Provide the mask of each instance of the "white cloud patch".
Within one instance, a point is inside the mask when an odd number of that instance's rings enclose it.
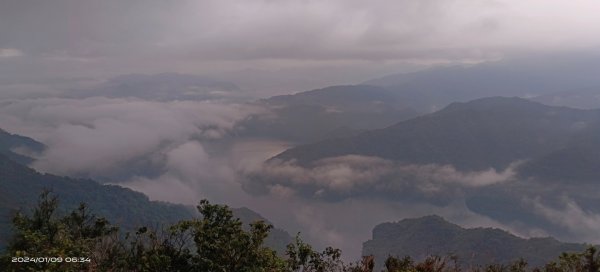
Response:
[[[11,48],[0,48],[0,59],[3,58],[7,58],[18,57],[23,56],[23,52],[17,49]]]
[[[229,203],[230,198],[240,197],[241,191],[235,180],[235,171],[222,154],[211,155],[206,152],[201,142],[195,141],[189,141],[180,145],[162,152],[161,157],[165,160],[159,164],[164,169],[160,176],[154,178],[136,177],[122,184],[123,186],[144,192],[152,199],[195,205],[201,198],[207,198],[216,201]]]
[[[390,196],[396,194],[401,195],[407,192],[418,193],[430,197],[448,193],[461,188],[474,188],[496,184],[509,181],[515,176],[515,169],[516,163],[503,170],[490,169],[483,171],[462,172],[450,165],[443,165],[431,164],[419,165],[395,162],[376,157],[351,155],[323,159],[314,163],[312,167],[303,167],[292,161],[285,162],[274,160],[265,163],[257,169],[250,169],[243,172],[250,177],[242,181],[248,190],[262,192],[270,191],[277,194],[284,188],[288,192],[298,192],[306,196],[317,197],[331,197],[336,198],[372,194],[386,195]]]
[[[562,198],[562,203],[557,206],[550,206],[543,203],[540,198],[528,199],[525,201],[532,206],[534,212],[542,216],[552,223],[567,229],[569,235],[571,239],[575,238],[577,240],[588,243],[599,243],[598,230],[600,227],[600,214],[591,211],[583,208],[574,200],[566,196]]]
[[[57,98],[4,101],[0,111],[0,120],[6,130],[31,136],[42,141],[49,147],[38,159],[33,166],[38,170],[67,175],[104,175],[109,172],[120,168],[125,164],[141,158],[151,158],[158,159],[161,152],[192,140],[208,140],[220,138],[233,128],[235,123],[251,113],[256,112],[256,108],[239,105],[227,105],[209,102],[186,101],[154,102],[135,99],[115,99],[94,97],[83,99],[61,99]],[[171,160],[177,160],[178,152],[174,151]]]
[[[186,183],[175,177],[164,175],[159,178],[153,179],[142,177],[135,177],[125,184],[121,184],[122,186],[127,187],[136,191],[142,192],[147,195],[150,199],[155,200],[167,201],[173,203],[178,203],[192,205],[197,204],[199,199],[201,199],[200,194],[191,185]]]

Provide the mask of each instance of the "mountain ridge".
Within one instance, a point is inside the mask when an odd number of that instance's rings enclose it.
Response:
[[[397,161],[420,164],[436,163],[441,164],[450,164],[462,170],[504,169],[515,161],[534,158],[568,145],[570,137],[578,133],[577,123],[600,120],[600,111],[547,106],[519,98],[492,97],[479,99],[462,103],[453,103],[438,112],[413,118],[382,129],[371,130],[352,137],[318,142],[289,149],[271,158],[286,161],[294,159],[301,165],[308,165],[322,158],[350,155],[374,156]]]
[[[29,152],[38,153],[42,152],[45,148],[45,145],[31,138],[15,134],[12,134],[0,128],[0,154],[1,154],[17,162],[24,164],[28,164],[32,162],[33,158],[21,154],[14,151],[16,149],[22,148]]]
[[[0,249],[6,246],[10,232],[12,215],[18,210],[27,211],[37,203],[38,196],[42,191],[47,189],[59,197],[60,204],[59,211],[64,212],[75,209],[81,202],[86,203],[97,216],[105,217],[112,223],[118,225],[125,231],[131,231],[141,226],[158,227],[175,223],[180,220],[189,219],[199,216],[193,207],[158,201],[152,201],[144,194],[120,186],[101,184],[89,179],[76,179],[48,174],[41,174],[32,169],[13,161],[0,153],[0,191],[4,194],[0,201]],[[275,227],[266,240],[266,244],[281,253],[292,239],[288,233]],[[269,221],[259,214],[247,208],[232,208],[234,216],[240,218],[245,225],[257,220]]]
[[[452,255],[457,257],[460,264],[465,267],[495,263],[507,264],[522,257],[532,266],[540,266],[553,259],[563,252],[573,252],[585,249],[585,244],[563,243],[551,237],[531,238],[526,239],[518,237],[504,230],[496,228],[464,228],[449,222],[437,215],[431,215],[418,218],[410,218],[395,222],[382,223],[373,228],[372,238],[363,243],[363,255],[374,255],[377,267],[382,267],[382,262],[389,256],[403,257],[408,256],[421,260],[431,255],[444,256]]]
[[[238,125],[239,131],[239,136],[271,138],[299,143],[307,143],[338,136],[344,136],[338,132],[343,129],[346,133],[353,134],[366,129],[373,129],[385,127],[395,123],[399,120],[404,120],[418,116],[418,112],[411,108],[393,93],[381,87],[361,85],[339,85],[287,95],[275,96],[258,101],[254,104],[265,109],[267,113],[252,115]]]

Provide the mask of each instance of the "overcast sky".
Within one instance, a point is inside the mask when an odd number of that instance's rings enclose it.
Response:
[[[219,0],[132,0],[128,1],[116,0],[90,1],[72,0],[37,1],[29,0],[2,0],[0,4],[0,84],[62,79],[103,78],[118,74],[138,73],[181,72],[224,77],[250,89],[260,87],[298,91],[304,88],[343,83],[356,83],[385,74],[416,69],[433,64],[456,63],[498,59],[518,53],[554,51],[578,51],[597,50],[600,40],[600,2],[592,0],[561,1],[557,0],[379,0],[368,1],[348,0],[317,1],[301,0],[294,1],[254,0],[235,1]]]

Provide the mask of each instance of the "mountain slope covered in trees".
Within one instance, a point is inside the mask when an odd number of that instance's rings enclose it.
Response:
[[[141,193],[118,186],[110,185],[103,185],[91,180],[74,179],[66,177],[61,177],[48,174],[41,174],[31,169],[12,161],[6,157],[0,155],[0,190],[3,195],[0,205],[0,231],[2,231],[0,245],[5,245],[13,212],[20,209],[26,212],[35,205],[39,194],[46,189],[51,190],[61,198],[61,205],[58,212],[75,209],[81,202],[87,203],[93,212],[108,219],[112,222],[117,223],[127,229],[132,229],[138,226],[171,223],[181,219],[190,218],[194,216],[193,210],[185,206],[151,201]]]
[[[20,149],[27,152],[31,152],[38,153],[43,151],[45,147],[42,143],[36,141],[30,138],[19,135],[9,133],[5,131],[0,128],[0,154],[4,155],[13,160],[20,163],[25,164],[31,163],[33,159],[27,156],[20,154],[14,151]]]
[[[454,103],[438,112],[398,123],[383,129],[368,131],[355,136],[341,139],[323,141],[290,149],[274,157],[285,161],[296,160],[301,164],[307,165],[320,159],[353,154],[379,157],[391,160],[419,164],[450,164],[462,170],[482,170],[490,168],[503,169],[515,161],[538,158],[560,149],[570,147],[576,136],[582,135],[600,123],[600,111],[574,109],[548,106],[518,98],[495,97],[480,99],[465,103]]]
[[[163,202],[150,201],[146,195],[129,189],[114,185],[102,185],[92,180],[78,179],[39,173],[32,169],[15,162],[0,154],[0,191],[3,195],[0,199],[0,248],[5,246],[9,237],[11,220],[17,210],[28,212],[35,204],[40,193],[46,189],[50,190],[60,198],[61,202],[58,212],[64,212],[75,209],[82,202],[86,203],[93,213],[106,218],[111,222],[120,226],[126,231],[142,226],[150,226],[158,228],[167,224],[171,224],[181,220],[193,218],[198,216],[197,212],[191,207]],[[292,239],[288,233],[280,229],[274,229],[266,241],[267,245],[281,252]],[[252,210],[246,208],[232,209],[235,216],[240,218],[246,223],[262,220],[269,222]]]
[[[559,256],[563,252],[577,252],[586,248],[584,244],[562,243],[552,238],[536,238],[524,239],[513,235],[503,230],[490,228],[478,228],[466,229],[451,223],[438,216],[428,216],[420,218],[406,219],[393,223],[383,223],[376,226],[373,230],[372,239],[363,243],[363,255],[374,255],[377,266],[382,268],[382,261],[391,255],[399,257],[410,256],[418,260],[422,260],[431,255],[444,256],[452,255],[457,257],[460,264],[464,267],[477,266],[492,263],[508,264],[522,258],[532,266],[540,266]]]

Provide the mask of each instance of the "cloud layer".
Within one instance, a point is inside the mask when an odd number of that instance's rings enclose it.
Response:
[[[570,47],[597,44],[599,35],[592,35],[590,27],[600,22],[594,11],[600,6],[594,1],[565,2],[561,1],[467,0],[440,1],[436,0],[419,1],[407,0],[400,1],[380,0],[368,2],[358,1],[267,1],[261,0],[239,1],[131,1],[125,2],[112,0],[99,3],[65,0],[33,4],[29,1],[12,0],[3,2],[1,11],[3,40],[0,48],[11,48],[35,55],[44,54],[49,57],[92,59],[110,57],[129,57],[129,52],[138,55],[167,54],[173,57],[193,57],[206,60],[283,59],[315,59],[324,60],[416,58],[475,56],[504,47]]]
[[[117,74],[138,73],[157,73],[166,71],[218,75],[242,82],[241,87],[249,87],[259,92],[268,87],[271,92],[288,92],[343,83],[356,83],[385,74],[421,68],[440,63],[467,63],[496,59],[520,53],[568,51],[596,52],[600,41],[600,20],[595,12],[600,6],[596,1],[583,1],[453,0],[400,0],[381,0],[365,2],[356,0],[312,1],[278,1],[256,0],[241,1],[193,0],[171,1],[128,1],[108,0],[98,3],[87,1],[65,0],[37,2],[18,0],[7,0],[0,4],[0,70],[0,80],[69,77],[106,77]]]
[[[336,199],[367,195],[371,196],[376,195],[387,198],[397,199],[410,198],[421,198],[433,202],[449,202],[465,189],[481,187],[509,181],[514,179],[516,163],[501,171],[493,169],[477,172],[460,172],[450,165],[438,165],[434,164],[418,165],[395,162],[376,157],[351,155],[323,159],[314,163],[312,167],[303,167],[298,165],[293,161],[270,160],[257,169],[248,169],[241,175],[248,178],[243,180],[244,186],[248,191],[256,193],[269,193],[282,196],[297,194],[311,198]]]

